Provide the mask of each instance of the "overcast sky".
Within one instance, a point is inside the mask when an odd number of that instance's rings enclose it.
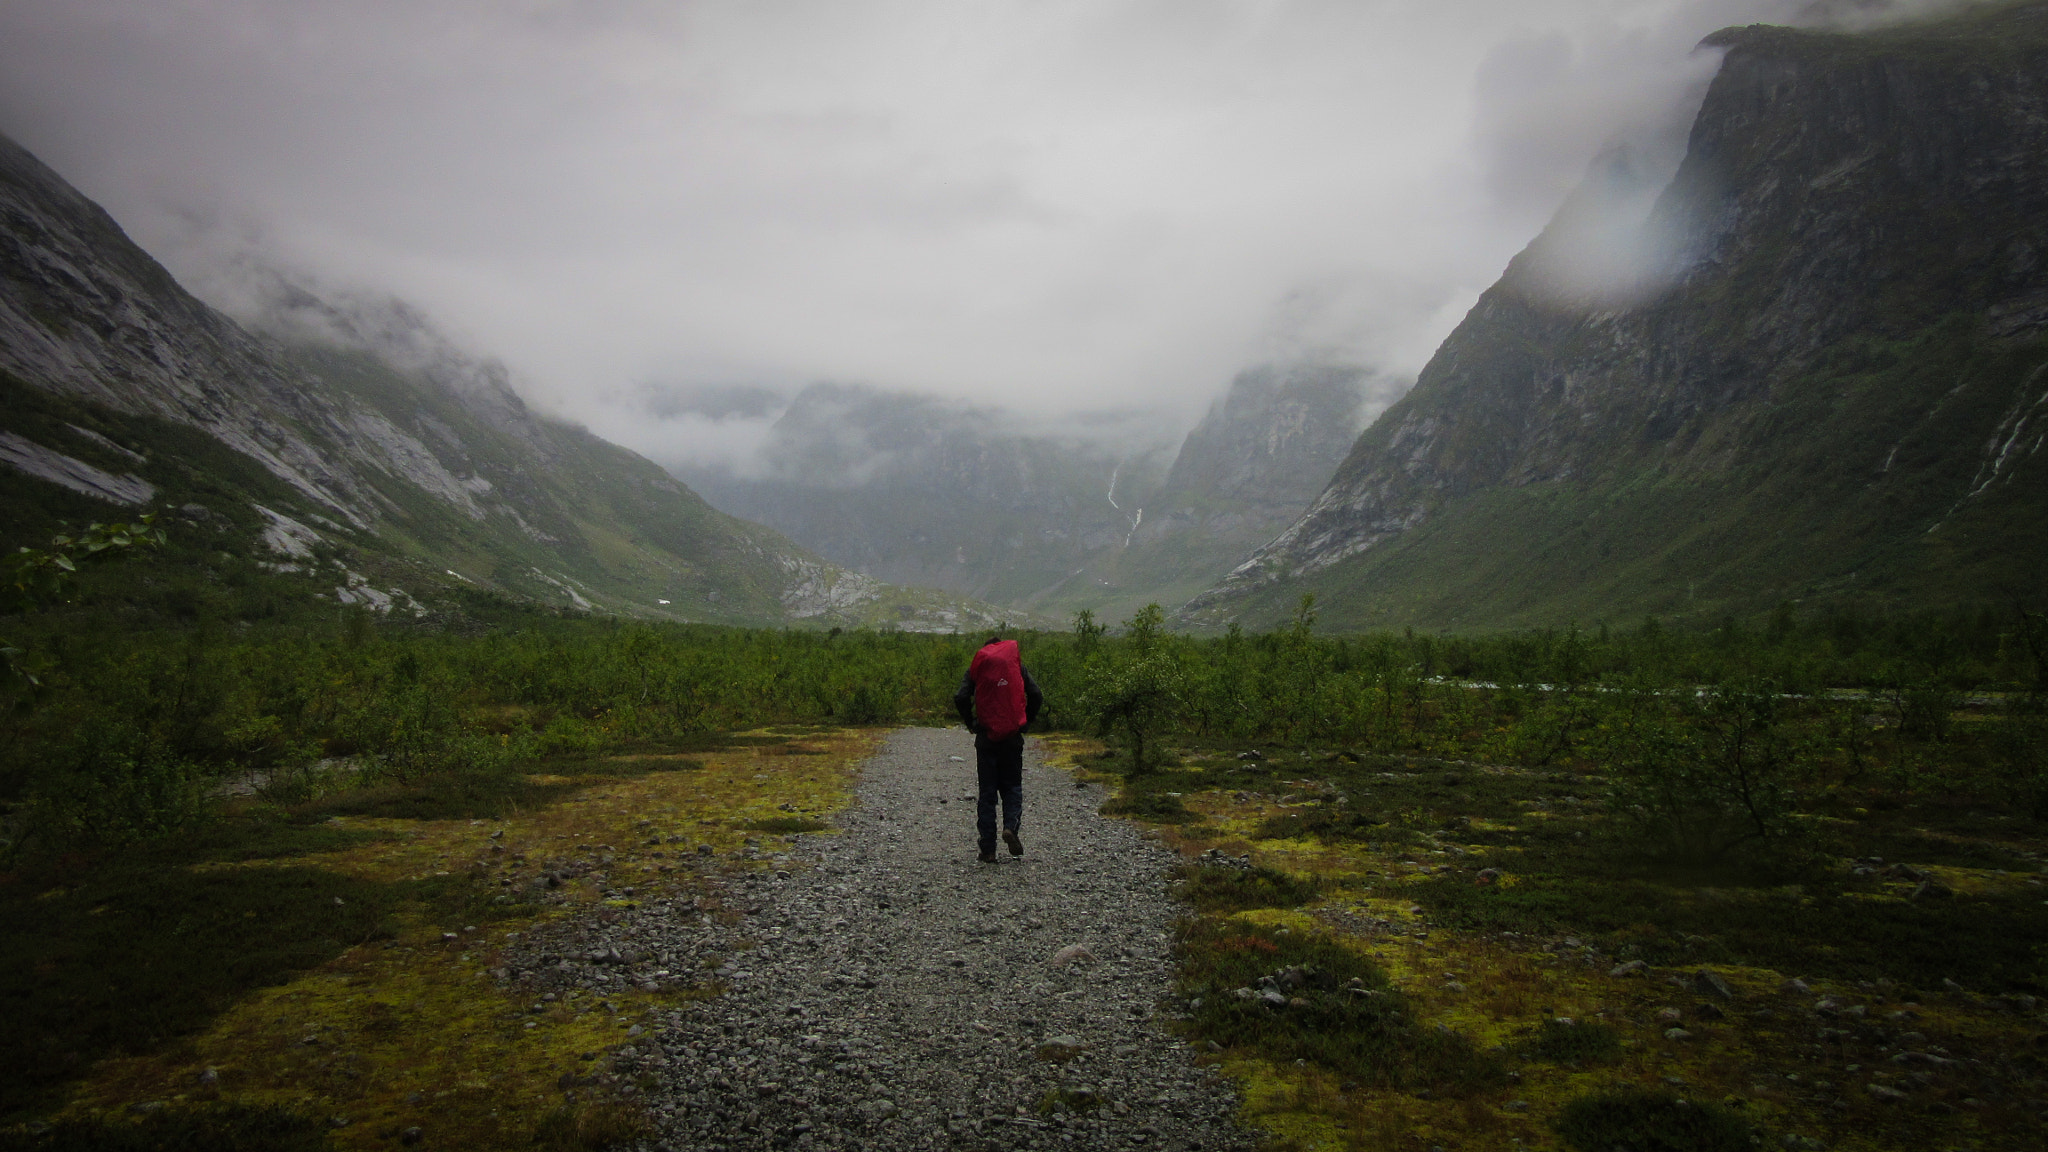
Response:
[[[204,294],[219,253],[251,244],[282,265],[408,298],[469,347],[505,359],[530,398],[660,457],[663,425],[639,418],[633,399],[643,386],[857,382],[1003,404],[1035,415],[1157,405],[1192,414],[1249,362],[1318,354],[1411,374],[1546,218],[1607,139],[1679,130],[1714,62],[1690,49],[1717,26],[1791,17],[1794,0],[744,0],[700,3],[635,0],[0,0],[0,127],[56,167]]]

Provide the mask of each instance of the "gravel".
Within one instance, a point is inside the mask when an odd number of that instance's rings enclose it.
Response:
[[[1166,892],[1173,853],[1095,812],[1104,794],[1043,766],[1035,747],[1026,753],[1024,856],[976,861],[971,737],[957,730],[909,729],[895,732],[865,768],[855,803],[838,818],[840,833],[801,837],[786,862],[708,877],[727,908],[747,910],[744,922],[722,932],[695,916],[657,910],[619,927],[655,957],[721,947],[726,994],[674,1011],[618,1065],[639,1072],[661,1131],[649,1149],[739,1152],[752,1149],[1085,1148],[1251,1149],[1258,1136],[1235,1125],[1236,1093],[1169,1031],[1170,926],[1181,910]]]

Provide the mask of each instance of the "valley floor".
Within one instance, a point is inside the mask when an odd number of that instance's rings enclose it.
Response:
[[[647,1150],[1006,1148],[1343,1149],[1723,1148],[2016,1150],[2036,1146],[2043,1118],[2039,1001],[1984,986],[2040,942],[1972,936],[1971,922],[2032,923],[2044,898],[2039,843],[2001,816],[1908,809],[1824,819],[1869,849],[1819,866],[1839,884],[1756,886],[1634,873],[1596,849],[1599,777],[1580,773],[1278,750],[1197,749],[1137,782],[1108,774],[1100,744],[1055,734],[1031,745],[1022,857],[974,860],[972,743],[958,730],[797,727],[707,738],[704,746],[556,763],[516,809],[494,816],[393,810],[374,796],[341,795],[295,813],[293,828],[137,869],[0,878],[12,922],[10,1050],[49,1052],[48,1035],[65,1031],[73,1065],[12,1066],[0,1149],[139,1148],[174,1142],[228,1148],[637,1148]],[[268,948],[300,955],[275,977],[239,974]],[[1369,834],[1317,821],[1319,812],[1379,813]],[[177,1034],[143,1043],[142,1018]]]

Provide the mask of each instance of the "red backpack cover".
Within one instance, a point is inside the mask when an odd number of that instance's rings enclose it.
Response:
[[[972,659],[968,672],[975,689],[975,717],[990,740],[1003,740],[1021,730],[1026,722],[1026,695],[1018,646],[1014,640],[999,640],[981,648]]]

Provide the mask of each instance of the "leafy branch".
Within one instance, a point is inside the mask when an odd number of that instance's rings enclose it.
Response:
[[[45,609],[63,602],[81,565],[124,558],[144,549],[167,545],[167,532],[157,524],[157,513],[147,513],[133,522],[91,523],[79,535],[58,534],[45,549],[23,547],[0,563],[0,613],[15,615]],[[41,682],[25,664],[23,650],[0,641],[0,678],[37,687]]]

